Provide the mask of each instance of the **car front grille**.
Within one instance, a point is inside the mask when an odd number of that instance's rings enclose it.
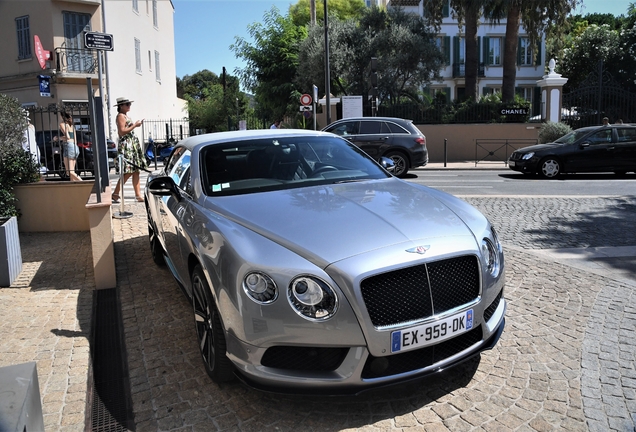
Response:
[[[315,371],[319,372],[332,371],[338,368],[344,359],[348,352],[349,348],[326,348],[306,347],[284,346],[275,346],[267,349],[261,361],[262,366],[283,369],[301,371]]]
[[[481,326],[478,326],[472,330],[456,337],[442,342],[438,344],[398,354],[382,357],[376,357],[369,355],[362,372],[362,379],[368,379],[377,378],[395,375],[425,368],[454,355],[464,350],[481,341],[483,337]]]
[[[479,296],[480,283],[477,257],[471,255],[452,258],[388,272],[367,278],[361,282],[361,290],[364,302],[373,324],[376,328],[420,320],[442,313],[475,300]]]
[[[522,156],[522,154],[520,153],[513,152],[511,156],[510,155],[510,160],[520,160]]]

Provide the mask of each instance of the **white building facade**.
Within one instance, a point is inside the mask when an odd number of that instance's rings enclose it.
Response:
[[[24,106],[46,107],[53,105],[80,104],[88,101],[87,77],[96,97],[103,88],[105,129],[109,136],[116,137],[115,117],[117,112],[113,106],[117,97],[125,97],[135,101],[130,116],[136,119],[182,119],[188,116],[185,101],[177,97],[174,39],[174,7],[171,1],[147,0],[19,0],[0,0],[0,36],[3,42],[0,46],[0,52],[5,60],[0,63],[0,92],[16,97]],[[85,49],[83,36],[87,32],[112,34],[113,51],[103,51],[101,84],[98,78],[99,51]],[[43,95],[39,83],[39,76],[50,77],[49,95]]]
[[[465,92],[465,49],[464,28],[460,29],[447,0],[446,1],[443,20],[437,38],[437,43],[445,58],[445,65],[440,72],[442,79],[431,83],[429,90],[432,96],[439,92],[446,94],[447,100],[461,100]],[[506,23],[505,17],[499,24],[492,24],[482,17],[479,22],[478,33],[479,66],[477,81],[479,96],[501,91],[503,75],[503,58]],[[545,73],[545,37],[537,42],[536,56],[534,52],[522,23],[519,30],[517,59],[516,84],[515,82],[516,93],[522,96],[531,103],[533,114],[539,114],[541,94],[536,82],[541,79]],[[387,7],[398,6],[424,17],[423,0],[387,0]]]

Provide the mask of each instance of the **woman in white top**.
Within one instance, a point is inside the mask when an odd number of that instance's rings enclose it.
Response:
[[[63,111],[62,115],[63,121],[59,126],[62,134],[60,137],[63,143],[63,157],[67,176],[69,176],[72,181],[83,181],[75,172],[76,161],[79,154],[79,149],[75,141],[75,129],[71,115]]]

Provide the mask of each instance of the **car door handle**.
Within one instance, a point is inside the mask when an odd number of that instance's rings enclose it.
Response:
[[[382,140],[387,140],[391,137],[387,136],[385,137],[379,138]]]
[[[607,149],[608,151],[613,150],[615,150],[615,148],[613,145],[612,147],[608,147]]]

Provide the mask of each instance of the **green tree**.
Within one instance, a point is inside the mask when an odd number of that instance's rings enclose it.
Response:
[[[366,8],[364,0],[328,0],[328,11],[330,18],[333,16],[342,21],[358,18]],[[298,0],[297,3],[290,5],[289,10],[289,15],[296,26],[307,26],[310,22],[310,0]],[[324,2],[316,1],[316,18],[317,22],[324,21]]]
[[[371,57],[378,58],[378,90],[381,103],[395,104],[403,98],[418,99],[418,91],[433,78],[437,78],[444,57],[435,44],[434,35],[421,17],[398,8],[392,8],[388,10],[372,7],[364,10],[357,23],[353,20],[342,21],[334,17],[330,21],[329,29],[330,49],[330,65],[331,87],[337,89],[339,93],[346,95],[353,94],[367,95],[368,87],[368,67]],[[318,26],[310,30],[308,38],[301,44],[297,82],[302,89],[310,89],[312,83],[324,83],[324,30]]]
[[[242,58],[247,63],[244,68],[236,70],[244,87],[253,94],[260,110],[271,118],[280,118],[287,114],[295,113],[298,109],[297,105],[299,94],[294,82],[298,65],[298,49],[300,42],[307,37],[307,27],[300,27],[295,25],[289,16],[282,16],[277,8],[273,7],[270,11],[266,12],[261,23],[253,23],[248,26],[248,33],[255,42],[251,43],[244,38],[236,37],[235,42],[230,47],[238,58]]]
[[[24,132],[28,125],[24,111],[16,98],[0,93],[0,217],[18,216],[17,201],[13,193],[13,187],[17,184],[39,181],[39,174],[38,165],[30,153],[23,148]]]
[[[560,65],[559,72],[569,80],[566,85],[570,88],[576,88],[591,72],[598,72],[598,65],[601,60],[607,65],[618,65],[621,58],[619,32],[611,29],[609,25],[591,25],[585,29],[581,35],[573,40],[572,45],[564,50],[558,62]]]
[[[188,106],[190,122],[193,129],[201,129],[208,132],[223,131],[236,128],[238,120],[237,116],[245,112],[247,105],[247,99],[244,93],[240,91],[238,78],[224,72],[219,76],[208,70],[203,70],[191,75],[187,75],[177,81],[178,94],[188,101]]]

